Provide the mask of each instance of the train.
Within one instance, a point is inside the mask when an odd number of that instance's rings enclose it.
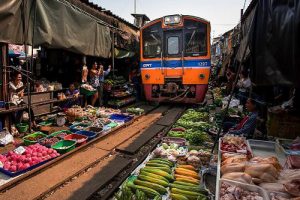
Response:
[[[162,17],[149,22],[142,27],[140,31],[140,68],[143,87],[146,100],[154,102],[175,102],[191,104],[200,103],[204,100],[208,87],[211,65],[210,42],[210,22],[202,18],[188,15],[179,15],[175,14]]]

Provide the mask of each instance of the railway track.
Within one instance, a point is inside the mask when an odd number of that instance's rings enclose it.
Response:
[[[109,134],[77,149],[77,151],[66,154],[58,160],[54,160],[41,168],[24,175],[1,187],[0,199],[89,199],[107,199],[134,168],[142,161],[149,151],[153,149],[159,141],[159,138],[164,135],[170,126],[184,110],[183,108],[163,106],[159,106],[145,115],[137,118],[133,122],[113,131]],[[142,147],[137,145],[142,144]]]

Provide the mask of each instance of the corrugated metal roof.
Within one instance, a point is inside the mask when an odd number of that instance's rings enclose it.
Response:
[[[251,2],[244,13],[243,14],[241,21],[243,22],[248,16],[255,7],[258,2],[258,0],[252,0]]]
[[[93,3],[88,0],[79,0],[83,3],[97,10],[98,11],[103,13],[114,18],[136,30],[139,30],[139,28],[133,24],[129,22],[123,18],[119,16],[118,16],[110,11],[111,10],[106,10],[106,9],[98,5]]]

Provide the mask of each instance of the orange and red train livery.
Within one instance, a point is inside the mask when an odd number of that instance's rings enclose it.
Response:
[[[203,101],[207,90],[211,64],[210,55],[210,23],[202,18],[184,15],[172,15],[160,18],[150,22],[141,28],[141,37],[140,50],[141,60],[140,64],[142,81],[144,88],[146,99],[150,101],[169,101],[187,103],[198,103]]]

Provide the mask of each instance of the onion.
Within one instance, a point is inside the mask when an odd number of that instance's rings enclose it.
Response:
[[[176,160],[177,160],[175,156],[171,155],[170,154],[167,158],[169,161],[176,162]]]
[[[187,158],[187,162],[190,163],[198,163],[196,164],[200,163],[200,159],[196,156],[190,156]]]
[[[194,156],[198,156],[199,154],[199,152],[195,150],[191,150],[189,153],[189,155]]]

